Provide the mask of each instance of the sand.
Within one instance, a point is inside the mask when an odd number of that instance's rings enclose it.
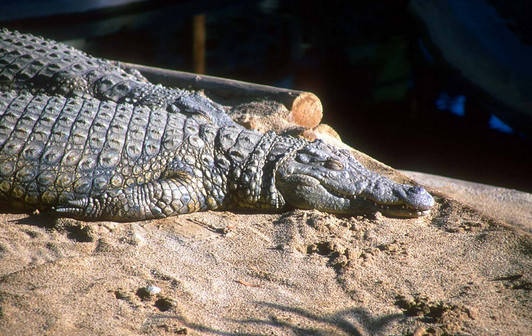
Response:
[[[279,214],[241,214],[229,212],[207,212],[133,223],[90,222],[6,213],[0,215],[0,335],[397,335],[530,335],[532,328],[532,248],[530,230],[530,207],[513,211],[513,220],[506,220],[492,210],[474,208],[490,192],[470,195],[471,202],[458,201],[440,189],[429,188],[438,202],[429,216],[413,219],[391,219],[380,215],[361,217],[341,217],[316,211],[294,210]],[[407,177],[359,153],[365,163],[399,181],[407,181]]]

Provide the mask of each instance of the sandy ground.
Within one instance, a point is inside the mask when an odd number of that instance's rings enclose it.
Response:
[[[446,197],[455,199],[474,208],[487,215],[498,219],[511,225],[532,233],[532,194],[509,189],[471,182],[445,177],[423,173],[407,171],[402,171],[402,173],[424,185],[438,190],[446,195]]]
[[[371,217],[339,217],[321,212],[296,210],[278,214],[239,214],[228,212],[208,212],[134,223],[84,222],[18,214],[0,214],[0,335],[403,335],[530,335],[532,328],[532,250],[529,207],[514,208],[511,221],[492,210],[474,207],[492,194],[479,192],[459,201],[448,196],[445,182],[439,189],[431,189],[438,202],[429,216],[415,219],[391,219],[378,215]],[[400,181],[408,180],[405,176],[360,154],[362,162]]]

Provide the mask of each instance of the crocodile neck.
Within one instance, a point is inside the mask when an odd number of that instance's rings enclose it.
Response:
[[[253,150],[247,154],[245,159],[239,162],[235,161],[234,167],[229,173],[228,177],[229,183],[228,182],[229,203],[231,207],[244,208],[256,208],[276,210],[282,208],[286,202],[275,186],[275,175],[279,164],[289,157],[304,145],[306,141],[295,138],[278,136],[275,132],[269,131],[261,136],[255,144]],[[256,132],[246,130],[241,133],[247,135],[240,138],[244,138],[249,135],[257,136]],[[235,148],[232,148],[230,152],[234,152]]]

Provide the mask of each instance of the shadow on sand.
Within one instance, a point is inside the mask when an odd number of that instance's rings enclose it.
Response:
[[[390,314],[379,317],[374,317],[365,308],[354,308],[343,310],[327,315],[318,315],[307,310],[268,302],[256,302],[256,305],[265,309],[269,312],[263,319],[250,319],[236,320],[230,319],[229,322],[238,324],[245,330],[254,329],[249,325],[255,325],[257,330],[264,330],[256,332],[225,331],[188,321],[180,316],[159,314],[152,316],[152,320],[177,319],[187,328],[204,334],[223,335],[227,336],[260,335],[271,334],[270,332],[264,333],[266,330],[282,332],[290,332],[295,335],[313,335],[317,336],[332,335],[349,335],[360,336],[384,334],[388,325],[395,320],[403,318],[405,314]]]

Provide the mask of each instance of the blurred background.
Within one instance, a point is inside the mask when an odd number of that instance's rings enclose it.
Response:
[[[324,109],[324,120],[338,131],[346,143],[395,168],[425,172],[532,192],[532,17],[526,1],[478,0],[359,1],[273,0],[249,1],[153,0],[3,0],[0,4],[0,26],[63,41],[98,57],[223,77],[313,92],[321,99]]]

